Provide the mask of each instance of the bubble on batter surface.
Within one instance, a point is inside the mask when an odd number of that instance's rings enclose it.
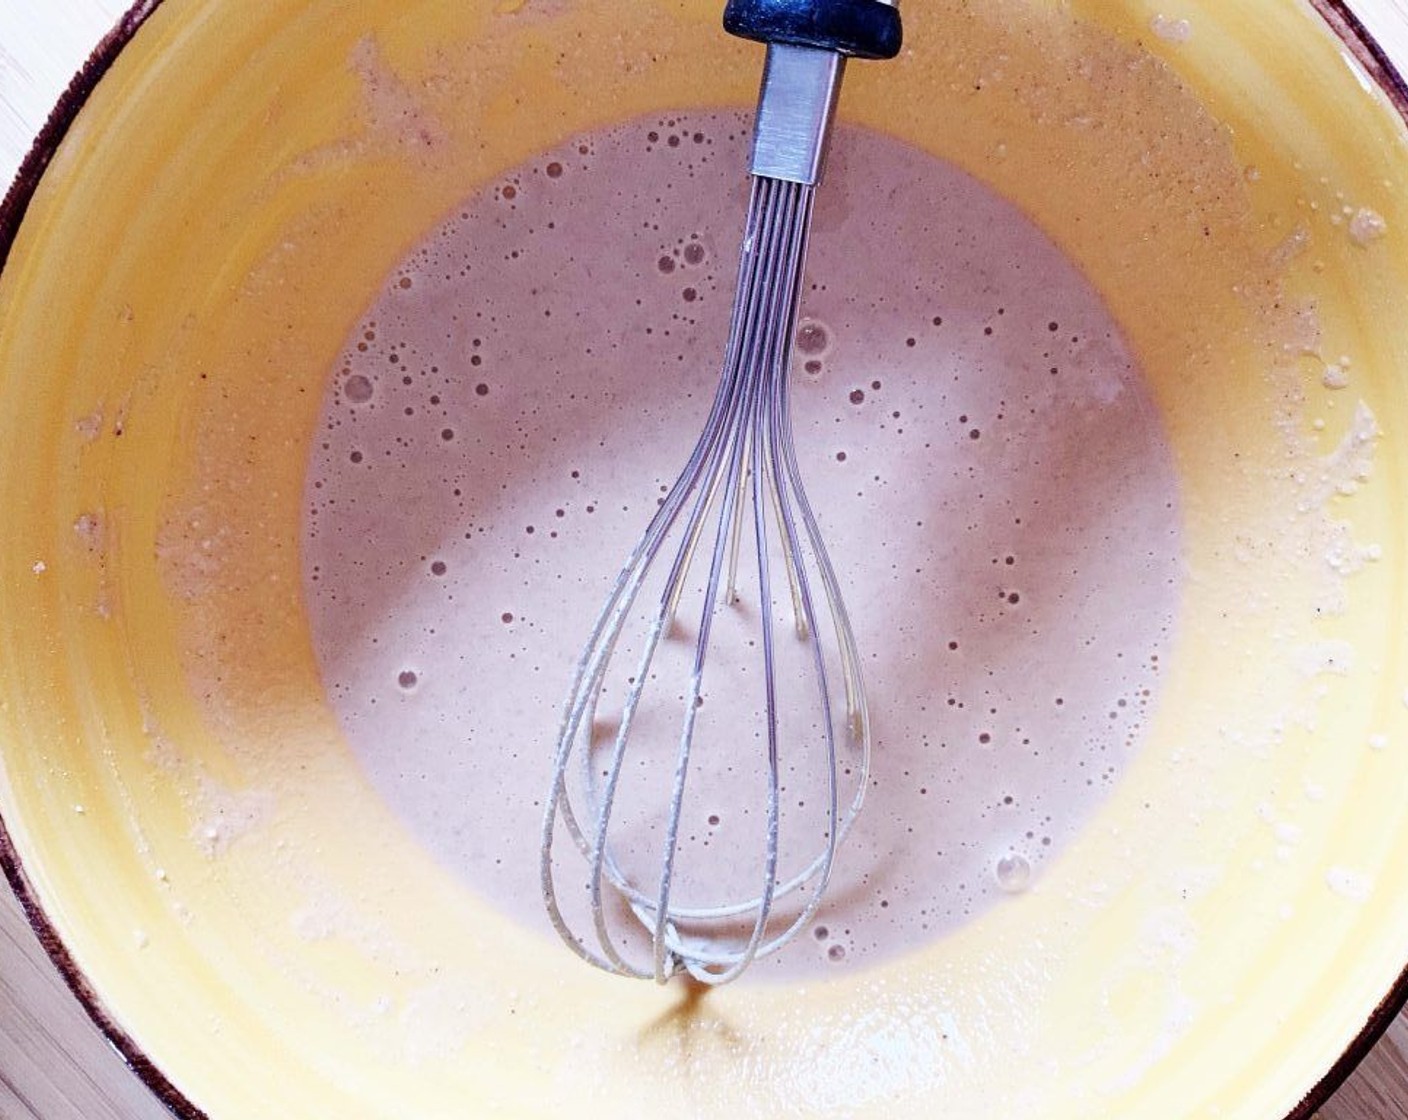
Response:
[[[1021,894],[1029,888],[1032,878],[1032,867],[1026,857],[1018,853],[1010,853],[998,858],[994,868],[994,875],[1000,888],[1008,894]]]

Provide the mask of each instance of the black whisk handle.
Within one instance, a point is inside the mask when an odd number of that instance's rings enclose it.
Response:
[[[736,36],[760,42],[813,48],[864,59],[888,59],[897,56],[902,44],[902,22],[897,6],[884,0],[727,0],[723,21],[725,30]]]

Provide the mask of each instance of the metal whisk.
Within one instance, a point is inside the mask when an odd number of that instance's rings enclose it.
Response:
[[[801,480],[790,421],[789,374],[812,211],[847,56],[887,58],[899,52],[899,12],[884,0],[729,0],[725,29],[768,44],[751,161],[752,189],[722,376],[702,436],[619,575],[577,665],[558,739],[542,837],[540,879],[548,914],[567,945],[590,964],[620,975],[664,982],[681,971],[711,986],[734,980],[755,960],[787,945],[811,922],[831,878],[837,850],[861,808],[868,779],[870,734],[858,654],[840,588]],[[744,822],[761,851],[750,861],[736,842],[707,857],[684,857],[691,776],[713,786],[731,810],[758,795],[765,809],[760,827]],[[718,710],[756,731],[757,747],[736,733],[705,745],[703,728]],[[750,536],[756,557],[754,598],[739,586],[739,555]],[[742,656],[725,667],[709,663],[726,628]],[[561,858],[553,845],[564,830],[586,866]],[[789,612],[795,638],[782,633]],[[698,554],[712,525],[712,544]],[[749,675],[760,657],[761,678]],[[692,878],[681,866],[699,864]]]

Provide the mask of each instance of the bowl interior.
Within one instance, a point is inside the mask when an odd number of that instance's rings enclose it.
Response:
[[[1339,1057],[1401,974],[1408,935],[1408,447],[1401,438],[1408,373],[1408,131],[1381,91],[1308,5],[1278,0],[1183,4],[1179,20],[1141,4],[935,1],[910,15],[905,55],[889,67],[853,66],[841,111],[853,133],[941,160],[1016,208],[1090,281],[1136,362],[1176,480],[1177,594],[1173,624],[1137,752],[1028,892],[980,910],[921,946],[820,977],[737,986],[701,999],[597,976],[433,856],[369,778],[334,711],[306,594],[307,485],[349,344],[414,251],[462,207],[621,122],[740,112],[755,96],[759,55],[719,33],[712,2],[621,11],[608,3],[278,0],[164,0],[117,59],[59,148],[20,228],[0,284],[0,815],[25,881],[109,1016],[194,1105],[214,1116],[346,1116],[559,1115],[564,1108],[799,1114],[1091,1117],[1288,1114]],[[1055,425],[1113,405],[1093,390],[1051,411]],[[1115,532],[1108,548],[1135,553],[1147,542]]]

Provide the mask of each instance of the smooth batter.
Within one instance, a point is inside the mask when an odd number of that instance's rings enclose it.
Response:
[[[1177,487],[1159,419],[1116,325],[1080,271],[1021,213],[956,168],[882,136],[842,128],[819,199],[794,376],[796,432],[805,480],[844,584],[863,658],[875,739],[873,786],[816,929],[752,975],[850,968],[941,936],[1006,896],[1041,889],[1043,868],[1078,831],[1138,747],[1177,606],[1180,577]],[[550,756],[571,667],[621,563],[692,444],[713,392],[724,341],[746,193],[746,120],[734,115],[647,119],[572,140],[475,194],[403,261],[354,335],[329,391],[306,485],[305,592],[328,697],[369,779],[434,854],[503,911],[546,933],[537,884],[537,843]],[[732,803],[705,799],[684,844],[727,846]]]

